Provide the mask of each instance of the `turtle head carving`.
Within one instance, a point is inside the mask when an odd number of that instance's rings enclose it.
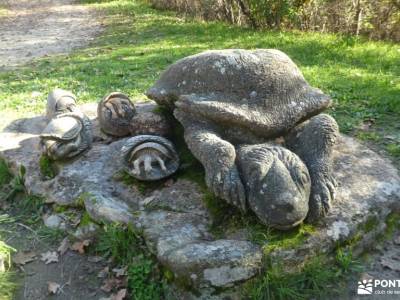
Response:
[[[130,126],[132,118],[135,116],[136,112],[135,106],[133,104],[130,100],[128,96],[118,92],[115,92],[110,94],[103,98],[103,100],[99,102],[97,112],[100,125],[101,129],[106,133],[115,136],[127,136],[130,132]]]
[[[240,147],[238,151],[239,157],[239,165],[243,178],[246,183],[246,187],[248,202],[251,208],[258,217],[265,224],[280,229],[288,229],[296,226],[302,222],[307,216],[311,184],[310,176],[307,168],[300,158],[295,154],[285,148],[276,146],[253,145]]]
[[[47,118],[50,120],[56,116],[65,113],[72,112],[76,110],[76,99],[75,95],[68,91],[61,89],[55,89],[50,92],[47,99],[46,114]]]

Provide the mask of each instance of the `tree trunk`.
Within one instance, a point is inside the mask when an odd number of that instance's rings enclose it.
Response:
[[[251,25],[254,28],[258,28],[256,20],[254,19],[249,8],[247,7],[243,1],[244,0],[235,0],[239,7],[241,11],[246,17],[249,21]]]

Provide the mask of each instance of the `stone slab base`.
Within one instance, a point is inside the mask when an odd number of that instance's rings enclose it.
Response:
[[[0,156],[6,160],[15,173],[22,166],[26,168],[25,183],[27,189],[30,193],[43,196],[47,202],[63,205],[73,205],[83,200],[86,210],[93,219],[98,221],[131,223],[142,232],[148,248],[158,259],[160,263],[172,271],[177,279],[196,290],[204,291],[235,286],[258,274],[263,267],[263,256],[266,255],[261,246],[256,244],[249,238],[225,235],[224,238],[215,238],[210,229],[212,217],[204,202],[204,195],[196,183],[181,179],[146,194],[141,194],[136,186],[123,183],[117,176],[122,169],[120,150],[126,139],[113,140],[100,133],[96,119],[96,104],[82,105],[82,108],[94,122],[95,141],[91,149],[72,161],[56,164],[59,171],[54,179],[45,180],[39,169],[40,152],[38,146],[38,136],[46,124],[46,119],[42,116],[12,121],[0,135]],[[385,230],[385,220],[390,213],[400,210],[400,179],[397,171],[388,161],[349,137],[341,136],[334,152],[334,172],[340,185],[337,191],[337,199],[329,215],[304,240],[301,244],[291,248],[277,248],[267,254],[273,257],[279,257],[289,264],[297,264],[318,253],[329,253],[339,244],[356,238],[361,252]],[[153,104],[140,104],[138,110],[151,111]]]

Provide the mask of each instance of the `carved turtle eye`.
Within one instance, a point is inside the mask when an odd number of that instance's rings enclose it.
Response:
[[[310,180],[309,175],[305,172],[303,172],[305,171],[301,172],[300,179],[303,185],[304,183],[304,185],[307,184]]]

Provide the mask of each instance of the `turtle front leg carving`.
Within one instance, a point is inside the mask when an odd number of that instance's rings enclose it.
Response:
[[[296,127],[285,137],[286,145],[302,159],[306,165],[309,171],[311,179],[311,193],[309,203],[309,207],[308,220],[312,222],[317,221],[327,214],[335,197],[336,182],[332,174],[332,150],[338,136],[339,132],[338,126],[335,120],[331,117],[325,114],[320,114],[301,124]]]
[[[245,190],[240,177],[238,169],[235,163],[236,157],[235,147],[231,144],[220,137],[209,124],[198,122],[194,122],[192,117],[189,121],[188,113],[176,109],[174,112],[175,117],[184,125],[184,134],[185,140],[191,151],[197,159],[201,162],[205,169],[206,176],[205,177],[208,188],[217,196],[244,211],[246,210],[246,199]]]
[[[131,170],[132,174],[139,175],[141,171],[139,166],[143,165],[145,173],[150,173],[153,169],[153,164],[158,164],[163,172],[167,172],[167,169],[164,162],[163,158],[157,153],[145,153],[147,154],[143,154],[137,158],[132,162],[133,167]]]

